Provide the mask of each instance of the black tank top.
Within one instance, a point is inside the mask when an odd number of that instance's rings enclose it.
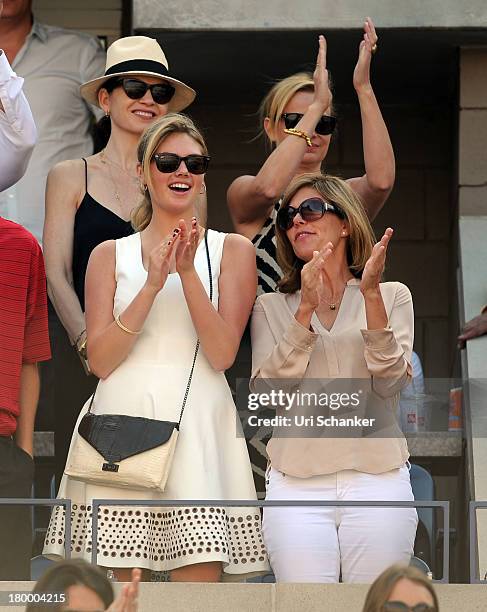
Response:
[[[126,221],[95,200],[87,191],[87,174],[88,170],[86,159],[82,158],[85,165],[85,194],[76,212],[74,225],[72,270],[74,288],[84,313],[85,307],[85,279],[88,262],[91,253],[96,246],[105,241],[125,237],[134,233],[130,221]]]

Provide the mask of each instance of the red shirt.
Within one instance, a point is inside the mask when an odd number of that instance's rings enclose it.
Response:
[[[42,252],[36,238],[21,226],[0,217],[0,436],[10,436],[15,433],[19,412],[20,376],[22,363],[31,363],[51,359],[48,331],[46,281]]]

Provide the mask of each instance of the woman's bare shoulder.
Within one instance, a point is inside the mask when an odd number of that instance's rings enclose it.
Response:
[[[225,248],[236,252],[243,253],[241,252],[254,253],[255,255],[255,249],[250,239],[240,234],[234,233],[228,233],[225,237]]]
[[[64,186],[69,186],[72,188],[77,189],[81,184],[84,185],[85,181],[85,162],[81,159],[76,159],[74,160],[66,160],[59,162],[52,167],[48,175],[48,182],[51,184],[61,184]]]
[[[101,243],[96,246],[91,253],[90,260],[107,264],[115,260],[116,240],[108,240]]]

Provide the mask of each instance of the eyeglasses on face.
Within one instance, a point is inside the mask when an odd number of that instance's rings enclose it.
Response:
[[[436,608],[425,603],[419,603],[413,606],[410,606],[401,601],[389,601],[384,604],[381,609],[381,612],[437,612]]]
[[[314,131],[318,134],[323,135],[328,135],[332,134],[336,126],[337,121],[336,117],[325,115],[323,115],[318,122],[316,126]],[[281,115],[284,121],[286,129],[292,129],[296,127],[296,126],[303,116],[303,113],[285,113]]]
[[[154,102],[158,104],[167,104],[173,97],[175,92],[175,88],[167,82],[149,84],[139,79],[131,78],[122,78],[115,82],[114,86],[116,87],[121,86],[128,97],[135,100],[143,97],[148,90],[150,90]]]
[[[188,171],[192,174],[200,175],[206,172],[209,164],[210,158],[209,156],[193,154],[182,157],[173,153],[162,152],[155,154],[153,158],[159,171],[163,173],[168,173],[175,172],[183,161],[185,164]]]
[[[288,205],[278,210],[276,221],[279,227],[285,231],[289,230],[293,224],[295,216],[299,213],[302,219],[307,222],[311,222],[316,221],[322,218],[326,212],[332,213],[343,219],[347,218],[341,208],[336,205],[325,201],[317,197],[305,199],[297,208]]]

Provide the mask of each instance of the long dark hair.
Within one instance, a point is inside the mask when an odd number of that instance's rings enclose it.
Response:
[[[92,135],[94,146],[94,153],[97,153],[105,148],[111,135],[111,120],[109,116],[105,115],[98,120],[93,126]],[[114,77],[105,82],[100,89],[105,89],[109,94],[120,84],[120,78]]]

